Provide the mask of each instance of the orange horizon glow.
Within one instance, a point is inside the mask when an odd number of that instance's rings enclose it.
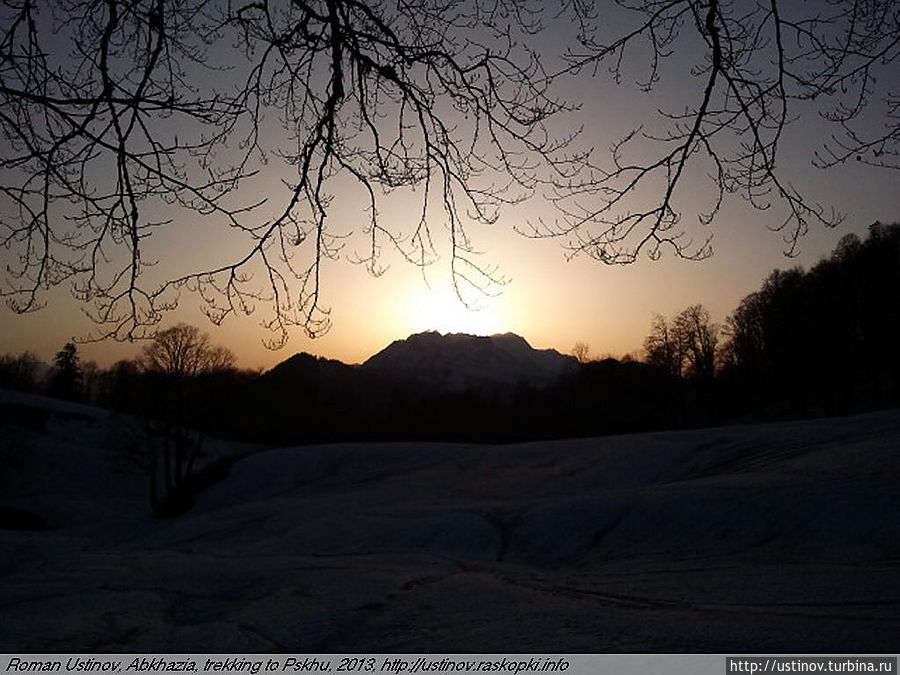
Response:
[[[423,331],[485,335],[516,333],[538,349],[552,348],[568,354],[576,342],[588,343],[593,356],[638,354],[655,312],[670,317],[691,304],[705,304],[715,321],[722,322],[744,296],[758,289],[764,278],[775,268],[809,267],[831,252],[841,237],[851,231],[863,236],[872,221],[897,221],[896,196],[889,175],[873,170],[861,180],[859,167],[844,167],[823,175],[817,187],[853,216],[842,228],[813,230],[803,241],[799,258],[784,258],[781,237],[766,230],[771,215],[739,205],[723,208],[713,242],[715,254],[703,263],[666,256],[657,262],[642,260],[625,267],[609,267],[583,257],[567,261],[561,242],[529,240],[510,231],[523,218],[551,217],[534,206],[504,218],[493,227],[472,228],[472,235],[488,266],[499,265],[501,275],[511,281],[494,296],[471,293],[464,300],[477,309],[470,309],[456,296],[446,257],[424,270],[393,256],[384,260],[391,269],[375,278],[362,266],[340,261],[329,262],[323,272],[324,305],[331,309],[332,330],[317,339],[308,339],[298,327],[282,350],[268,351],[262,341],[271,336],[260,324],[269,317],[263,306],[250,316],[229,317],[221,327],[214,326],[202,315],[198,300],[186,293],[179,308],[164,318],[161,329],[183,321],[209,333],[211,341],[234,351],[239,368],[268,369],[299,351],[359,364],[395,341]],[[29,315],[17,315],[5,307],[1,310],[0,354],[32,351],[48,363],[66,341],[97,331],[64,287],[47,293],[47,308]],[[78,345],[82,359],[107,367],[118,360],[137,357],[142,344],[106,342]],[[208,252],[203,232],[185,231],[176,248],[184,267],[196,262],[189,257]],[[345,214],[348,229],[353,227],[352,214]],[[174,264],[174,254],[165,259]]]

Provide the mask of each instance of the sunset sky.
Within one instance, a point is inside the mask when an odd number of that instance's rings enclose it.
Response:
[[[484,309],[472,312],[456,300],[446,271],[438,267],[426,271],[427,286],[418,270],[398,261],[382,276],[374,279],[361,267],[344,261],[329,264],[325,280],[327,304],[332,307],[333,328],[324,336],[311,341],[297,329],[283,349],[271,352],[261,344],[267,333],[259,326],[260,316],[232,317],[221,328],[210,324],[188,297],[170,321],[184,320],[208,331],[215,341],[234,350],[242,367],[268,367],[301,350],[353,363],[364,360],[394,340],[424,330],[483,333],[514,332],[524,336],[536,348],[555,348],[566,354],[577,340],[588,342],[593,353],[620,355],[639,349],[654,313],[669,315],[699,301],[721,322],[743,296],[756,289],[771,269],[811,264],[830,253],[839,238],[850,231],[863,235],[872,221],[895,222],[900,215],[900,195],[888,172],[851,166],[844,170],[808,173],[815,190],[824,196],[834,195],[834,206],[848,214],[844,224],[833,230],[814,230],[803,240],[799,257],[785,258],[780,234],[768,232],[766,214],[738,205],[724,213],[714,226],[714,256],[698,263],[667,256],[656,262],[644,260],[627,267],[608,267],[583,257],[568,261],[559,242],[526,240],[499,224],[483,237],[485,254],[497,262],[510,280],[497,297],[480,299]],[[29,349],[48,360],[69,337],[86,334],[93,328],[66,294],[57,292],[46,308],[30,315],[16,315],[4,307],[2,350],[13,352]],[[104,364],[134,355],[139,348],[131,344],[107,342],[80,346],[82,357]]]
[[[508,282],[496,296],[466,296],[480,311],[468,310],[455,296],[447,263],[446,244],[435,242],[441,259],[423,272],[388,252],[382,261],[389,269],[377,278],[348,260],[359,243],[356,238],[365,215],[356,201],[336,198],[329,218],[335,231],[350,235],[341,260],[327,261],[323,271],[323,305],[331,308],[332,329],[313,341],[294,328],[288,343],[277,352],[264,348],[266,308],[262,305],[250,317],[229,317],[221,328],[211,324],[199,310],[196,298],[186,294],[162,325],[185,321],[208,331],[214,341],[235,351],[240,366],[267,368],[301,350],[357,364],[395,340],[423,330],[485,334],[513,332],[523,336],[535,347],[569,352],[576,341],[587,342],[595,355],[637,353],[655,312],[669,316],[691,304],[702,303],[721,322],[743,296],[756,289],[770,270],[798,265],[809,266],[830,253],[840,237],[852,231],[862,236],[873,221],[894,222],[900,219],[900,195],[897,172],[851,163],[825,171],[811,167],[811,157],[833,131],[812,112],[796,107],[801,120],[789,126],[780,150],[779,171],[806,197],[846,215],[845,222],[834,230],[812,225],[795,258],[784,258],[782,234],[767,229],[778,222],[783,209],[775,203],[769,211],[753,210],[736,196],[727,196],[724,207],[710,227],[698,223],[694,209],[706,208],[714,196],[699,170],[687,178],[675,201],[685,212],[685,228],[698,239],[712,233],[713,257],[699,262],[678,259],[665,251],[660,261],[641,260],[629,266],[607,266],[582,256],[567,261],[566,241],[528,239],[513,231],[526,222],[553,222],[558,216],[541,194],[503,211],[493,227],[469,225],[469,232],[486,265],[496,265]],[[703,82],[689,75],[693,61],[687,56],[666,61],[660,85],[649,93],[585,73],[562,85],[561,96],[581,104],[581,111],[560,119],[572,129],[584,124],[580,147],[595,147],[599,163],[608,160],[608,147],[637,124],[647,123],[652,132],[657,108],[676,110],[695,97]],[[46,309],[20,316],[3,307],[0,352],[32,351],[48,361],[67,339],[87,337],[93,328],[64,288],[48,293]],[[230,238],[193,222],[159,235],[151,249],[161,268],[179,271],[229,253]],[[104,365],[136,355],[139,345],[109,342],[80,346],[82,357]],[[275,162],[249,189],[271,196],[274,205],[283,202],[284,189],[279,180],[287,169]],[[395,197],[389,219],[406,217],[402,200]],[[877,130],[888,121],[876,111],[866,122]],[[5,266],[9,252],[0,251]]]

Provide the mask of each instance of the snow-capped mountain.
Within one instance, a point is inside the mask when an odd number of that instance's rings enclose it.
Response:
[[[535,349],[522,337],[512,333],[501,334],[487,337],[464,334],[442,334],[435,332],[424,332],[396,341],[363,363],[362,369],[389,374],[393,377],[418,382],[452,390],[459,390],[489,386],[512,386],[522,383],[538,386],[546,385],[578,367],[576,359],[552,349]]]

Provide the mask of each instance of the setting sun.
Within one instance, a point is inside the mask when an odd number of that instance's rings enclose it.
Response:
[[[442,333],[466,333],[476,335],[490,335],[509,331],[507,313],[503,296],[493,297],[484,296],[469,301],[469,307],[459,298],[451,287],[444,286],[429,288],[423,285],[411,292],[410,300],[406,305],[405,323],[409,328],[409,333],[436,331]]]

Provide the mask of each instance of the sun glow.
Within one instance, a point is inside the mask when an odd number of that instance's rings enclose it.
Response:
[[[413,293],[407,305],[406,323],[412,333],[435,331],[442,333],[465,333],[477,335],[491,335],[508,331],[506,312],[502,296],[496,297],[479,297],[469,303],[468,308],[451,287],[439,287],[431,288],[423,287]]]

